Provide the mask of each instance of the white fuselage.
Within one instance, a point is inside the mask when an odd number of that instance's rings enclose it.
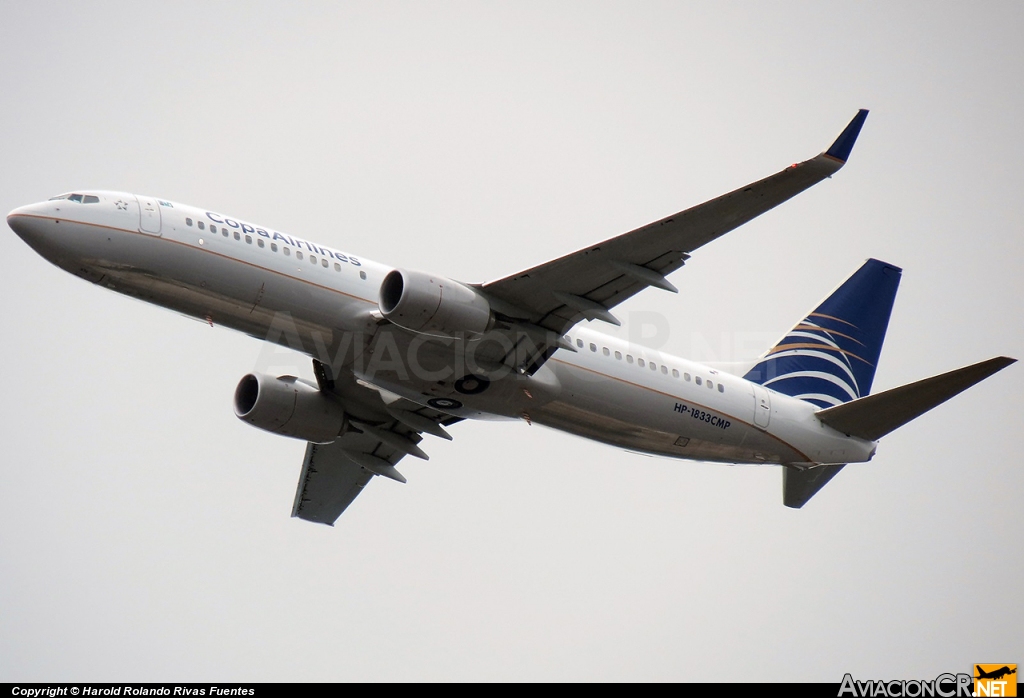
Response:
[[[185,205],[121,192],[82,192],[99,200],[91,203],[58,199],[22,207],[8,215],[8,224],[40,254],[62,268],[99,285],[265,340],[283,344],[337,367],[374,386],[436,409],[451,394],[465,356],[453,343],[418,336],[398,328],[380,328],[378,308],[379,288],[390,267],[265,228]],[[446,412],[468,418],[519,418],[631,450],[680,458],[747,464],[800,464],[861,462],[871,459],[876,443],[848,437],[818,421],[814,405],[772,391],[738,377],[578,326],[565,336],[578,351],[558,350],[532,377],[510,374],[481,391],[461,391]]]

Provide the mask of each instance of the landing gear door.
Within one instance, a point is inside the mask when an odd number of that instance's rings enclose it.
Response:
[[[755,384],[751,384],[753,389],[754,413],[754,423],[758,428],[767,429],[770,423],[771,409],[770,395],[767,389],[762,386]]]
[[[139,205],[140,219],[139,229],[142,232],[153,235],[160,235],[161,231],[161,214],[159,202],[153,198],[142,196],[136,196]]]

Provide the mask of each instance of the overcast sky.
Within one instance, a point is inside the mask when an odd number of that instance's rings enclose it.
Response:
[[[849,466],[800,512],[781,506],[781,471],[643,457],[522,423],[459,423],[451,443],[427,437],[430,462],[402,463],[409,484],[375,480],[333,529],[288,517],[305,444],[258,431],[233,417],[230,397],[239,378],[251,370],[312,373],[305,359],[90,285],[50,265],[8,230],[0,239],[4,385],[0,471],[0,680],[811,680],[927,678],[982,662],[1024,662],[1020,441],[1024,368],[1014,366],[884,439],[872,464]],[[646,291],[624,305],[625,332],[644,333],[641,321],[671,328],[655,337],[664,350],[699,360],[740,363],[758,355],[869,256],[905,268],[874,386],[885,389],[997,355],[1024,356],[1024,141],[1021,137],[1024,7],[1019,3],[585,3],[3,3],[0,11],[0,210],[80,187],[142,192],[225,212],[371,259],[475,282],[497,278],[668,215],[818,154],[862,107],[872,110],[848,166],[834,178],[699,251],[672,279],[681,294]]]

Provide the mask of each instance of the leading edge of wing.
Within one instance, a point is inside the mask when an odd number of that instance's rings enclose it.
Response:
[[[576,296],[610,309],[650,285],[635,274],[623,273],[623,265],[642,267],[663,276],[679,268],[689,253],[760,215],[835,173],[845,164],[869,111],[861,109],[828,150],[811,159],[795,164],[773,175],[647,225],[513,275],[484,284],[483,290],[530,313],[532,322],[561,334],[581,318],[578,308],[570,308],[556,294]]]

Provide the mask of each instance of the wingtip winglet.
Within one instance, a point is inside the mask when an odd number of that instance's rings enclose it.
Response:
[[[868,114],[868,109],[860,109],[855,116],[828,150],[825,154],[843,163],[847,161]]]

